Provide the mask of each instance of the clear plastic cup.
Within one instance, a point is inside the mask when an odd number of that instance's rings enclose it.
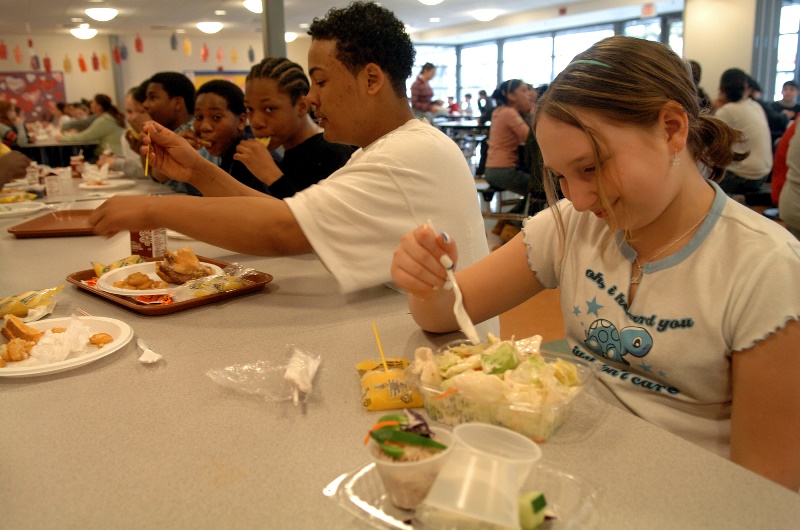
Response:
[[[452,454],[443,467],[428,494],[416,511],[414,519],[414,528],[445,530],[470,530],[519,529],[518,497],[519,493],[517,471],[510,462],[500,459],[493,459],[484,454],[463,447],[457,443]]]
[[[57,175],[49,176],[45,177],[45,191],[48,202],[53,204],[58,210],[70,209],[74,206],[75,200],[75,185],[72,180],[70,168],[56,168]]]
[[[426,498],[417,510],[415,517],[415,527],[443,530],[500,529],[519,529],[518,499],[520,488],[530,473],[534,464],[541,456],[541,451],[535,443],[519,434],[504,428],[482,423],[470,423],[457,426],[453,433],[457,443],[452,454],[443,467]]]
[[[454,443],[453,435],[450,431],[436,427],[430,427],[434,435],[434,440],[448,447],[432,456],[415,462],[397,462],[380,458],[377,453],[381,450],[372,439],[367,446],[370,457],[375,462],[377,470],[390,501],[396,507],[408,510],[416,508],[425,497],[430,489],[441,469],[448,459],[452,451]]]
[[[541,450],[537,444],[523,435],[504,427],[479,422],[462,424],[454,428],[453,434],[458,444],[477,452],[484,454],[492,458],[506,460],[516,467],[518,476],[518,488],[523,485],[536,463],[541,457]]]

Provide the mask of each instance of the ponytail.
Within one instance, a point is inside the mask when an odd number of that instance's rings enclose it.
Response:
[[[741,161],[748,156],[750,152],[736,153],[732,147],[737,143],[744,141],[744,132],[731,127],[721,120],[703,111],[691,125],[688,138],[688,148],[694,159],[709,169],[711,179],[718,182],[724,174],[725,168],[735,161]]]

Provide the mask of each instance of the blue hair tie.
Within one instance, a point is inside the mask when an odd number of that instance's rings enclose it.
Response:
[[[613,68],[607,64],[600,61],[589,59],[579,59],[575,60],[568,64],[568,67],[577,64],[586,64],[598,66],[606,68]]]

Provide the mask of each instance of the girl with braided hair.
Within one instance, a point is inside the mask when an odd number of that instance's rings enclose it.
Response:
[[[310,106],[306,100],[310,86],[309,81],[301,66],[285,58],[266,58],[252,68],[246,79],[245,105],[250,125],[257,139],[269,139],[267,147],[261,142],[253,140],[240,142],[234,158],[244,163],[258,179],[268,186],[270,194],[278,198],[289,197],[327,177],[345,164],[354,150],[352,146],[330,143],[324,139],[321,130],[310,117]],[[267,149],[274,150],[284,148],[283,159],[276,165]]]

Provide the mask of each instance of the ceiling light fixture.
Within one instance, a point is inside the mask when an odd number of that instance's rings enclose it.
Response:
[[[292,42],[296,40],[298,36],[298,34],[294,32],[286,32],[284,38],[285,42],[288,43]]]
[[[220,16],[224,16],[228,13],[224,10],[215,10],[214,13],[215,15]]]
[[[440,4],[443,0],[419,0],[422,4],[431,6]]]
[[[214,34],[219,32],[223,27],[223,23],[219,22],[200,22],[195,25],[201,31],[208,34]]]
[[[74,28],[70,29],[70,33],[77,38],[84,40],[92,39],[97,34],[97,30],[89,27],[89,24],[83,23],[78,28]]]
[[[492,9],[479,9],[470,13],[475,19],[479,21],[486,22],[493,20],[502,13],[500,10]]]
[[[85,10],[86,15],[93,19],[97,21],[110,21],[118,15],[118,10],[111,8],[89,8]]]
[[[254,13],[263,13],[263,5],[262,0],[244,0],[243,5],[250,11]]]
[[[433,23],[437,23],[440,22],[440,18],[438,17],[433,17],[429,19],[429,22]]]

